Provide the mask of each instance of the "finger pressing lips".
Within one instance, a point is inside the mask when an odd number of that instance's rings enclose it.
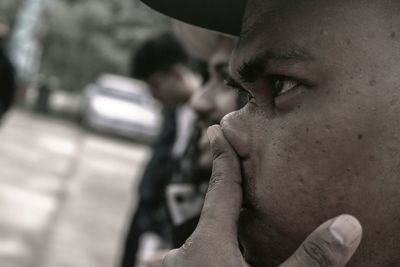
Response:
[[[242,180],[239,160],[237,155],[222,133],[220,126],[216,125],[209,128],[207,133],[210,140],[213,157],[213,168],[209,186],[199,224],[198,231],[206,231],[215,234],[215,238],[222,240],[237,242],[237,227],[242,201],[242,188],[241,184]]]

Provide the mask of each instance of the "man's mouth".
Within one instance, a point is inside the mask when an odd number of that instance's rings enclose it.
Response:
[[[241,159],[240,162],[241,167],[242,183],[243,194],[242,207],[244,210],[251,211],[256,211],[257,209],[257,203],[255,199],[254,198],[255,194],[254,189],[255,189],[254,182],[254,177],[252,173],[250,172],[251,168],[249,168],[250,163],[250,159]]]
[[[254,206],[254,205],[251,204],[250,199],[249,201],[246,197],[245,199],[245,194],[243,194],[243,200],[242,205],[241,209],[242,207],[242,212],[256,211],[254,210],[256,210]]]

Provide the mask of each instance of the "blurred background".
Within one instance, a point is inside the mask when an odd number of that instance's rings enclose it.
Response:
[[[15,106],[3,119],[0,131],[0,267],[99,267],[110,267],[118,265],[127,225],[126,221],[131,215],[136,205],[134,191],[151,153],[150,147],[160,131],[160,104],[151,97],[144,83],[127,78],[132,54],[138,44],[156,31],[169,31],[172,23],[165,17],[159,16],[136,0],[0,0],[0,40],[10,56],[18,77],[18,88]]]

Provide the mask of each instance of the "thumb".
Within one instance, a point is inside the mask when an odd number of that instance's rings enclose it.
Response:
[[[213,237],[220,240],[237,242],[237,227],[242,201],[241,172],[239,160],[237,155],[231,146],[225,138],[219,125],[216,125],[209,128],[207,132],[210,140],[213,157],[213,166],[212,173],[200,220],[196,232],[207,233],[212,233]]]
[[[279,267],[344,267],[353,255],[358,247],[360,243],[362,235],[362,227],[357,219],[349,215],[342,215],[323,224],[309,236],[297,251],[284,263]]]

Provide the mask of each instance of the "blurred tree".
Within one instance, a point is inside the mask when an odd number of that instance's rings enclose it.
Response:
[[[105,72],[119,74],[127,74],[131,52],[140,41],[156,31],[166,30],[170,29],[170,22],[166,17],[156,14],[137,0],[58,0],[49,1],[48,15],[48,31],[44,43],[44,47],[41,74],[47,77],[57,77],[63,90],[80,91],[87,84],[94,81],[98,75]]]
[[[0,3],[0,21],[1,21],[11,26],[13,25],[16,14],[20,5],[22,1],[20,0],[1,0]]]
[[[11,30],[15,22],[16,15],[21,4],[22,0],[0,0],[0,23],[7,25]]]

